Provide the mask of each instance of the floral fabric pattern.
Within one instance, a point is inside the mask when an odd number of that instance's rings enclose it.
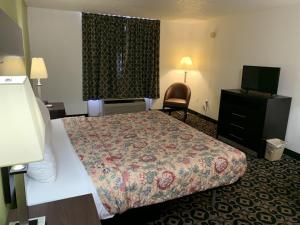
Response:
[[[95,118],[89,117],[63,118],[65,128],[77,154],[84,165],[96,188],[102,203],[111,214],[122,213],[128,209],[153,204],[180,197],[219,186],[231,184],[238,180],[245,172],[247,165],[245,154],[238,150],[207,135],[159,111],[144,112],[114,115]]]

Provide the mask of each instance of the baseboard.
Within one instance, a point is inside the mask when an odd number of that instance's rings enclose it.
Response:
[[[201,118],[216,124],[218,123],[218,121],[212,118],[202,114],[191,109],[188,109],[188,112],[195,115],[199,116]]]
[[[188,109],[188,112],[195,115],[199,117],[215,124],[219,123],[218,122],[218,121],[214,119],[202,114],[191,109]],[[157,109],[157,110],[161,111],[165,111],[162,109]],[[178,111],[180,111],[179,109]]]
[[[294,151],[290,150],[286,148],[285,147],[284,154],[285,154],[295,159],[300,160],[300,154]]]

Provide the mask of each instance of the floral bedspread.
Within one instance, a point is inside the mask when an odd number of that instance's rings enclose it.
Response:
[[[122,213],[128,209],[157,203],[216,187],[233,183],[239,179],[245,172],[247,164],[245,154],[238,150],[211,137],[159,111],[151,111],[135,113],[114,115],[95,118],[77,117],[63,119],[66,130],[75,150],[95,185],[102,203],[111,214]]]

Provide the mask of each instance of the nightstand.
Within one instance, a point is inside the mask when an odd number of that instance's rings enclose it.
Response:
[[[49,225],[101,225],[100,219],[99,217],[91,194],[86,195],[65,199],[48,203],[33,206],[29,207],[29,217],[34,218],[42,216],[46,216],[46,224]],[[6,225],[8,225],[10,221],[17,221],[17,210],[11,210],[8,215]]]
[[[50,114],[50,118],[52,119],[56,119],[65,117],[66,114],[65,111],[64,103],[62,102],[56,102],[50,103],[50,102],[46,104],[51,104],[52,106],[53,107],[48,107],[49,112]]]

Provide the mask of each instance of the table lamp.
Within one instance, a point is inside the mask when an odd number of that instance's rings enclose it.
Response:
[[[30,77],[31,79],[35,79],[39,80],[37,82],[38,96],[41,100],[42,98],[41,90],[42,82],[41,84],[41,79],[47,79],[48,77],[48,75],[45,63],[43,58],[32,58],[31,70]]]
[[[17,76],[24,75],[26,74],[25,63],[23,57],[15,56],[7,56],[0,60],[0,75],[3,76]]]
[[[28,220],[28,208],[26,203],[26,199],[24,181],[24,174],[26,173],[27,163],[40,161],[43,159],[44,151],[45,125],[43,121],[42,116],[36,101],[34,94],[27,76],[0,76],[0,94],[1,98],[0,105],[0,167],[6,167],[11,166],[10,173],[14,177],[17,205],[18,219],[20,221],[8,223],[11,225],[45,224],[45,217]]]
[[[184,83],[186,83],[187,69],[189,69],[192,65],[192,59],[190,57],[186,56],[182,58],[180,62],[180,63],[183,67],[184,71],[185,69],[184,76],[185,74],[184,79]]]

